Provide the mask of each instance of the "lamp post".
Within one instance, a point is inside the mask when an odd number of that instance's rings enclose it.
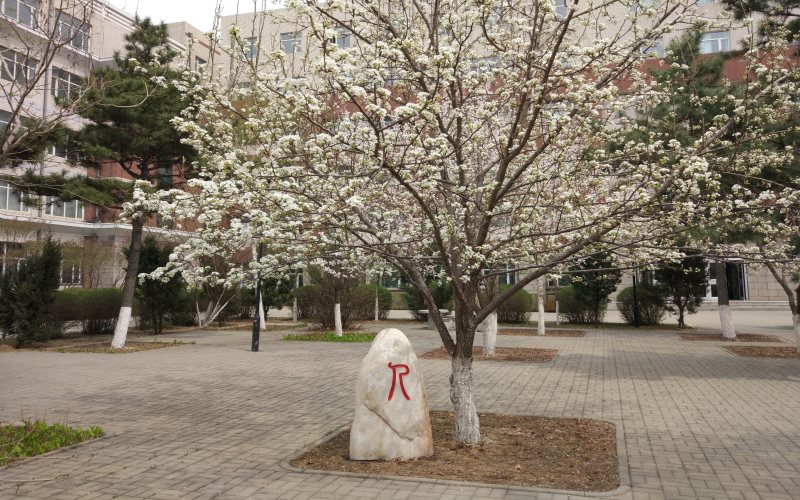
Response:
[[[633,291],[634,311],[633,309],[634,317],[634,325],[638,329],[641,323],[639,305],[637,294],[637,278],[639,269],[638,267],[634,269],[633,278]]]
[[[253,352],[259,352],[260,326],[261,293],[261,274],[260,269],[257,272],[256,293],[255,291],[256,299],[255,315],[254,318],[252,331],[251,350]],[[263,250],[264,248],[263,241],[258,242],[257,261],[259,264],[263,256]]]

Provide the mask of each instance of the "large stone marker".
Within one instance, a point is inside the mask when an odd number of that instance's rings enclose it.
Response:
[[[417,365],[417,358],[407,337],[398,329],[384,329],[375,338],[368,353],[364,359],[356,386],[356,402],[355,417],[350,436],[350,460],[376,460],[409,459],[433,455],[433,446],[427,399],[424,390],[422,378]]]

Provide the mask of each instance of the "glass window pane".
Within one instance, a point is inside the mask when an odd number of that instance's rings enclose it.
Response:
[[[8,184],[4,182],[0,182],[0,209],[7,209],[8,197],[9,192],[8,189]]]
[[[9,193],[8,202],[8,210],[21,211],[22,205],[20,197],[18,191],[13,190]]]
[[[17,19],[17,10],[18,12],[17,0],[6,0],[4,3],[4,13],[13,19]]]

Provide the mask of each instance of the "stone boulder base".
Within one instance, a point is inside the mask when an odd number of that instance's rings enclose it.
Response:
[[[356,401],[355,416],[350,435],[350,460],[377,460],[410,459],[433,455],[432,435],[427,402],[421,373],[418,368],[417,358],[407,337],[398,329],[384,329],[375,338],[368,353],[364,359],[356,386]]]

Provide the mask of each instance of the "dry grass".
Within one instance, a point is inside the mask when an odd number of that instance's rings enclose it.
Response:
[[[739,356],[755,358],[770,358],[793,359],[800,359],[800,355],[795,347],[751,346],[724,346],[723,348]]]
[[[434,453],[432,457],[408,461],[349,461],[349,431],[345,431],[292,461],[291,466],[306,469],[425,478],[596,492],[614,490],[619,484],[615,429],[612,423],[586,419],[552,418],[485,414],[480,416],[482,440],[479,446],[468,446],[453,439],[454,420],[451,412],[430,412],[434,443]]]
[[[483,356],[482,348],[478,347],[473,347],[473,359],[483,361],[508,361],[531,362],[546,362],[550,361],[556,356],[558,351],[554,349],[520,348],[514,347],[496,347],[494,356],[489,357]],[[426,359],[450,359],[445,347],[442,347],[435,350],[427,352],[419,356],[419,358]]]

